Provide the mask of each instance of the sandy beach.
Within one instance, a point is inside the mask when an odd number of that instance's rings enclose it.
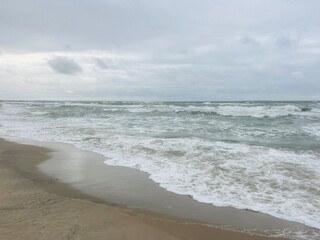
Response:
[[[36,146],[26,145],[0,140],[0,193],[0,209],[1,213],[0,224],[0,239],[250,239],[271,239],[265,237],[248,235],[243,233],[223,230],[175,218],[163,217],[150,213],[144,213],[121,206],[113,206],[71,188],[67,185],[50,178],[38,171],[35,166],[48,158],[49,149]]]

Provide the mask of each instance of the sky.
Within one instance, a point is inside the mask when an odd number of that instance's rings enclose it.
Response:
[[[0,0],[0,99],[5,100],[124,100],[161,101],[225,101],[248,100],[320,100],[320,0],[312,0],[156,0]]]

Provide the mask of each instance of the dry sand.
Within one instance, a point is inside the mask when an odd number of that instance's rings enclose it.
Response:
[[[249,235],[242,233],[223,230],[185,221],[181,219],[163,218],[151,213],[143,213],[124,207],[111,206],[101,203],[96,199],[90,197],[50,178],[37,171],[35,166],[48,158],[48,154],[50,150],[36,146],[17,144],[0,139],[0,240],[21,239],[29,240],[44,239],[48,240],[71,239],[142,239],[217,239],[262,240],[271,238]],[[69,192],[65,197],[63,192]]]

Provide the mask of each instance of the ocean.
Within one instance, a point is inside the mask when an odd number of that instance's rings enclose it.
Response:
[[[105,164],[134,168],[149,173],[151,178],[162,187],[178,194],[190,195],[197,201],[218,206],[229,206],[241,209],[247,209],[264,213],[280,218],[305,224],[320,231],[320,102],[154,102],[119,102],[101,101],[97,102],[47,101],[1,101],[0,106],[0,136],[11,136],[44,141],[69,143],[79,148],[96,152],[106,156]]]

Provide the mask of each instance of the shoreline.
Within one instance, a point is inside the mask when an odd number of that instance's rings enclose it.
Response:
[[[270,239],[269,237],[255,236],[244,233],[216,228],[218,224],[214,224],[208,227],[208,222],[184,218],[180,216],[170,216],[166,213],[160,214],[135,208],[128,208],[126,204],[113,204],[98,197],[80,191],[71,186],[60,181],[60,179],[55,179],[46,175],[38,170],[37,166],[41,169],[49,166],[43,166],[47,163],[52,163],[52,156],[60,152],[53,148],[50,149],[36,146],[26,145],[0,140],[3,149],[3,144],[7,144],[8,148],[12,148],[12,155],[10,161],[4,161],[6,164],[1,161],[1,165],[19,172],[21,176],[32,181],[32,183],[46,192],[64,197],[66,196],[73,200],[78,201],[85,201],[89,204],[96,204],[109,207],[115,210],[119,211],[139,219],[142,219],[149,224],[165,232],[169,232],[175,236],[179,235],[180,239],[206,239],[206,236],[214,237],[221,236],[227,237],[224,239],[232,239],[236,236],[239,239],[262,239]],[[33,158],[31,157],[37,154],[43,156],[40,158]],[[21,161],[27,157],[25,156],[29,156],[29,161]],[[179,234],[173,229],[180,229]],[[51,155],[51,159],[48,159],[48,155]],[[21,152],[25,151],[22,157]],[[84,150],[79,150],[83,154]],[[207,225],[201,224],[201,222],[207,224]],[[182,196],[180,197],[187,198],[186,196]],[[20,148],[24,150],[16,150]],[[74,156],[76,158],[79,153]],[[55,157],[59,158],[59,154]],[[195,238],[190,238],[192,236]]]

